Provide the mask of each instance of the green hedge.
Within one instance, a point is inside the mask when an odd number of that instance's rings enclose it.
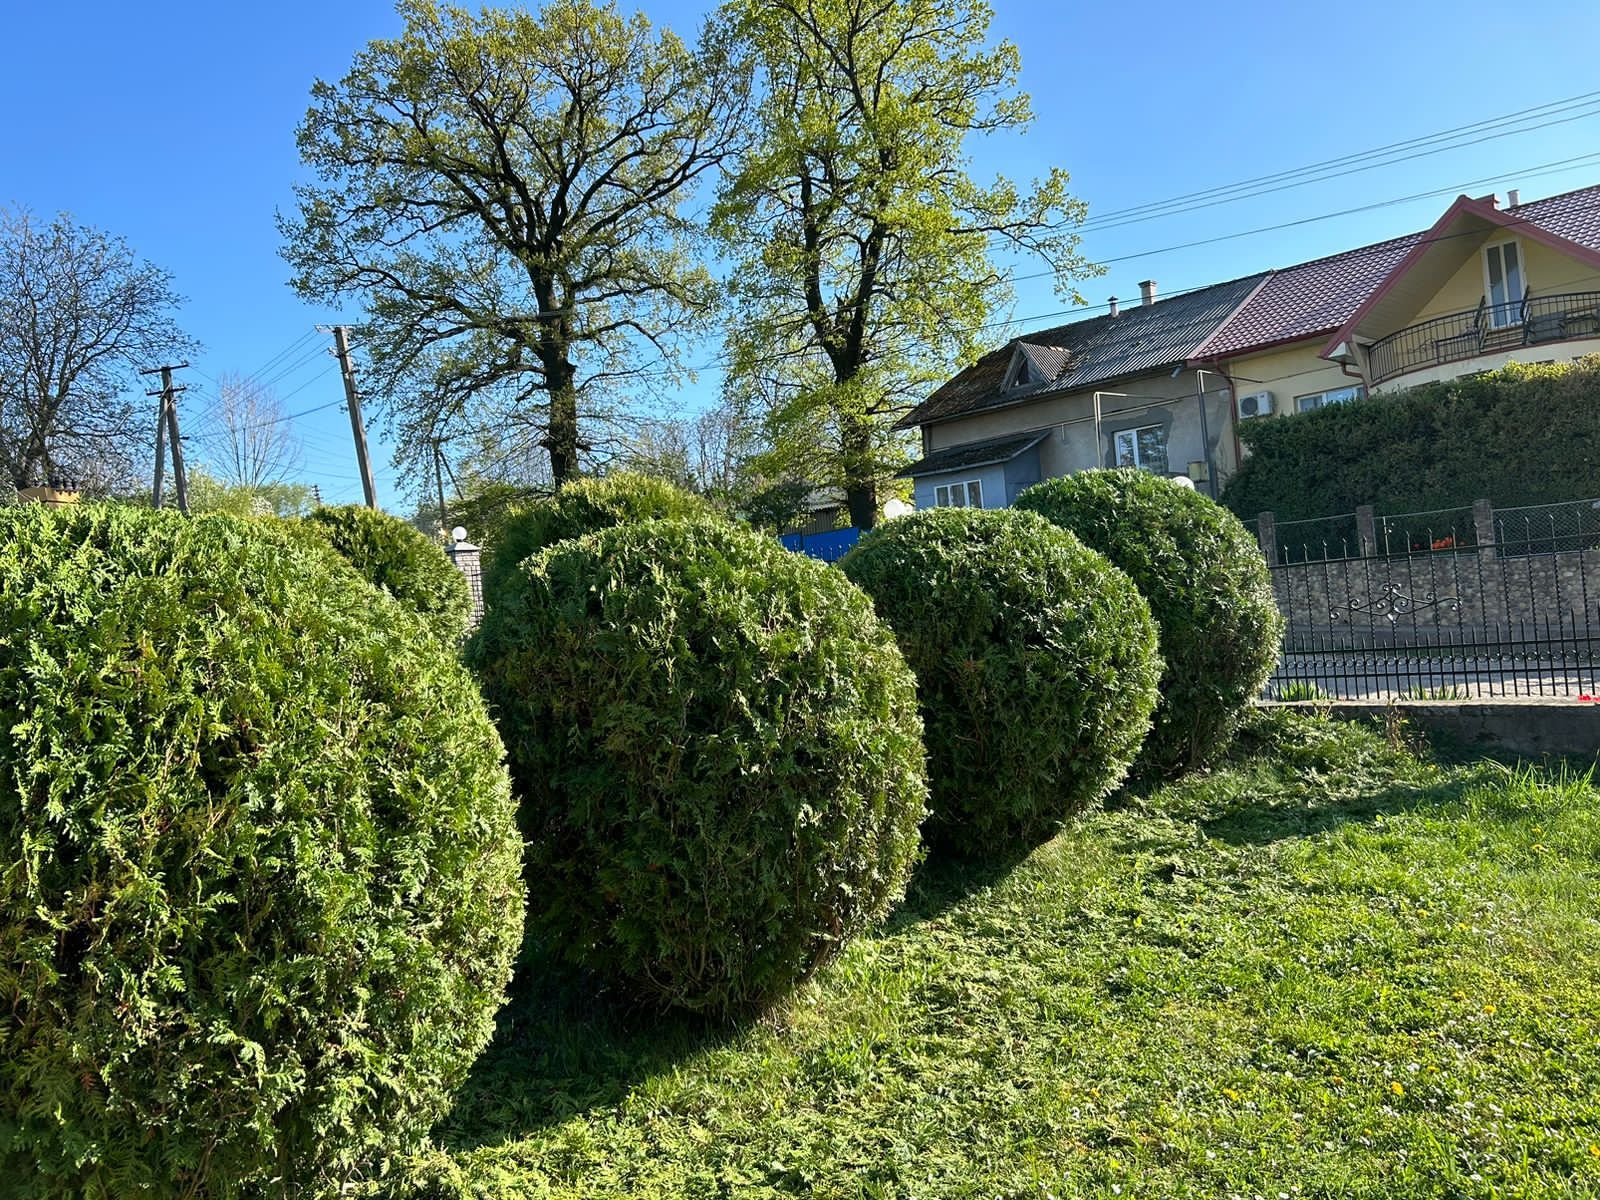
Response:
[[[500,744],[469,674],[419,620],[307,539],[287,539],[262,523],[110,506],[0,509],[0,1191],[11,1198],[266,1196],[281,1171],[293,1195],[325,1196],[372,1161],[417,1144],[490,1036],[522,928],[520,850]]]
[[[467,632],[472,610],[471,594],[464,575],[438,544],[404,520],[363,506],[320,507],[303,519],[307,526],[320,532],[328,542],[361,576],[420,614],[437,633],[448,641],[459,641]]]
[[[783,995],[900,898],[917,855],[926,791],[914,680],[867,598],[834,569],[719,519],[635,523],[559,543],[524,565],[489,612],[469,652],[502,726],[529,836],[530,926],[556,952],[626,984],[643,997],[724,1018],[765,1007]]]
[[[1049,836],[1063,821],[1098,801],[1123,778],[1149,727],[1160,666],[1150,611],[1128,578],[1073,537],[1030,512],[945,508],[901,517],[868,534],[840,563],[843,572],[872,596],[878,613],[893,629],[917,679],[930,762],[933,807],[926,833],[940,848],[968,857],[1011,853]]]
[[[714,511],[706,500],[657,477],[630,472],[618,472],[603,477],[574,480],[564,485],[554,495],[528,503],[502,520],[494,540],[485,547],[481,581],[486,604],[489,608],[525,559],[559,541],[617,526],[651,519],[710,516]]]
[[[1464,507],[1481,497],[1505,505],[1549,503],[1600,496],[1600,356],[1590,356],[1578,364],[1535,366],[1515,364],[1478,377],[1431,384],[1292,416],[1241,423],[1240,436],[1251,454],[1223,490],[1222,501],[1239,516],[1251,521],[1262,511],[1273,511],[1281,522],[1346,514],[1365,503],[1393,513]]]
[[[1140,470],[1112,469],[1086,471],[1036,484],[1018,497],[1017,508],[1034,511],[1074,534],[1126,573],[1148,602],[1159,630],[1163,669],[1154,726],[1140,758],[1142,773],[1165,774],[1214,762],[1228,746],[1239,718],[1261,689],[1277,661],[1283,626],[1264,560],[1253,537],[1233,515],[1195,490]]]

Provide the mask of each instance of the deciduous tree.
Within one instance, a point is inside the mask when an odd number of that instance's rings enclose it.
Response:
[[[98,492],[128,486],[155,430],[155,405],[146,399],[136,369],[181,356],[195,347],[171,319],[179,300],[168,273],[138,258],[121,238],[75,222],[66,213],[44,222],[27,212],[0,211],[0,466],[16,488],[45,485],[65,479],[78,487]]]
[[[367,309],[358,337],[369,360],[367,382],[386,402],[404,456],[431,471],[431,443],[458,425],[490,418],[537,429],[557,483],[579,471],[591,426],[624,406],[633,389],[671,373],[686,332],[706,320],[717,296],[713,281],[689,249],[696,229],[683,210],[699,182],[732,148],[745,89],[709,42],[694,50],[672,34],[588,0],[555,0],[536,12],[486,9],[479,13],[422,0],[405,0],[401,37],[371,42],[339,84],[319,82],[299,136],[300,153],[318,181],[299,188],[299,212],[282,224],[297,289],[318,301],[359,295]]]
[[[904,442],[891,431],[895,420],[958,362],[977,353],[981,331],[1011,296],[1009,276],[996,263],[997,250],[1039,257],[1049,264],[1064,295],[1085,267],[1074,230],[1085,208],[1067,193],[1067,173],[1055,168],[1026,190],[1002,176],[981,184],[969,173],[968,137],[1018,132],[1031,121],[1027,97],[1015,90],[1020,56],[1011,43],[988,44],[991,9],[979,0],[730,0],[722,14],[757,66],[761,95],[753,143],[738,159],[714,211],[714,227],[736,264],[729,350],[729,389],[769,414],[769,475],[844,488],[854,524],[868,527],[876,520],[882,484],[904,458]]]
[[[220,481],[233,488],[252,492],[284,480],[300,463],[300,446],[283,405],[274,392],[255,380],[239,374],[225,374],[218,379],[214,402],[207,411],[206,458]]]

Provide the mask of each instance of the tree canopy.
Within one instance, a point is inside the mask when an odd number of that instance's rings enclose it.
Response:
[[[403,0],[403,34],[369,44],[339,83],[318,82],[299,134],[299,151],[317,180],[298,188],[298,214],[281,222],[296,288],[318,301],[360,296],[367,314],[357,331],[373,389],[383,399],[405,463],[431,467],[432,444],[462,428],[493,425],[505,446],[544,447],[556,483],[573,476],[625,397],[677,370],[684,334],[707,320],[717,296],[713,280],[691,251],[697,228],[683,210],[699,181],[731,149],[746,88],[709,40],[696,50],[646,20],[588,0],[556,0],[537,11],[455,8],[423,0]]]
[[[1031,119],[1027,97],[1015,89],[1020,55],[1011,43],[988,44],[991,9],[977,0],[729,0],[721,12],[756,69],[761,92],[752,142],[737,158],[715,208],[712,226],[735,264],[728,351],[728,389],[767,415],[769,474],[844,488],[855,525],[874,524],[882,485],[906,453],[892,424],[960,361],[976,354],[983,330],[1013,293],[998,253],[1036,256],[1048,263],[1063,294],[1072,296],[1071,279],[1087,270],[1074,229],[1086,210],[1067,193],[1068,175],[1057,167],[1026,189],[1001,176],[982,184],[968,171],[967,136],[1021,131]]]
[[[60,484],[101,492],[130,486],[137,470],[135,450],[149,444],[155,433],[155,404],[146,399],[135,371],[194,349],[171,317],[180,300],[167,272],[138,258],[121,238],[75,222],[65,213],[45,222],[26,212],[0,212],[0,468],[16,488]]]

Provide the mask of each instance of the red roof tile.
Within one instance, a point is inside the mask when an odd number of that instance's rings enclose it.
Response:
[[[1530,221],[1546,231],[1591,249],[1600,249],[1600,184],[1529,202],[1505,210],[1520,220]]]
[[[1238,354],[1337,330],[1348,321],[1391,272],[1428,233],[1424,231],[1276,271],[1237,312],[1195,351],[1194,359],[1209,359]],[[1600,184],[1525,203],[1506,210],[1505,214],[1589,249],[1600,249]]]
[[[1378,284],[1423,235],[1416,233],[1276,271],[1237,312],[1195,351],[1196,359],[1221,357],[1331,331],[1340,327]]]

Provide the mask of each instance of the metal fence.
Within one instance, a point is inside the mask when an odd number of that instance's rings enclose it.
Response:
[[[1497,510],[1483,500],[1468,509],[1361,520],[1353,555],[1345,546],[1264,541],[1276,599],[1288,622],[1283,654],[1264,692],[1268,699],[1462,699],[1509,696],[1577,699],[1600,695],[1600,501]],[[1275,530],[1293,533],[1288,522]],[[1275,533],[1269,519],[1262,532]]]
[[[797,533],[781,535],[779,540],[788,549],[830,563],[842,558],[859,540],[862,531],[857,527],[852,526],[814,534],[803,534]]]

